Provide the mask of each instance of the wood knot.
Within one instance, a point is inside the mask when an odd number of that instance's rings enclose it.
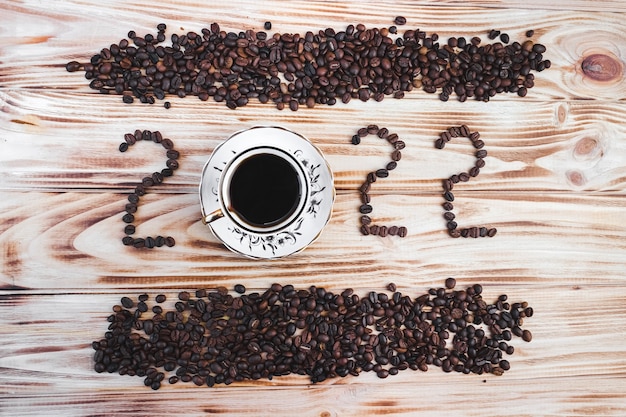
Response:
[[[595,157],[599,155],[602,156],[602,152],[601,147],[597,140],[593,138],[586,137],[581,139],[575,144],[574,151],[574,155],[579,159],[589,159]]]
[[[604,54],[597,53],[588,56],[582,61],[581,68],[584,74],[588,77],[596,81],[607,82],[621,79],[623,70],[621,62],[614,57]]]
[[[583,173],[577,170],[571,170],[566,172],[566,176],[568,181],[573,185],[577,187],[581,187],[582,186],[586,183],[586,179],[583,174]]]

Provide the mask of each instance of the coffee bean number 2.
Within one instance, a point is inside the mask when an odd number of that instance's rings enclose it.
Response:
[[[166,167],[159,172],[157,171],[148,176],[142,178],[141,183],[137,185],[134,191],[128,195],[128,201],[125,206],[125,213],[122,219],[126,224],[122,241],[124,245],[139,248],[146,248],[151,249],[157,247],[166,246],[171,247],[175,245],[175,241],[173,237],[169,236],[165,237],[160,235],[155,237],[135,238],[132,237],[136,230],[134,223],[139,201],[141,196],[145,195],[148,189],[163,182],[166,177],[172,176],[174,172],[178,167],[179,152],[174,149],[173,142],[169,139],[163,138],[161,133],[157,131],[152,132],[148,130],[137,130],[133,133],[128,133],[124,135],[124,141],[119,146],[119,152],[125,152],[138,141],[150,141],[161,145],[165,148],[167,158]]]
[[[390,226],[374,224],[369,214],[372,213],[373,209],[369,192],[374,182],[379,178],[387,178],[390,172],[396,168],[399,160],[401,159],[401,150],[405,148],[405,143],[399,139],[398,135],[394,133],[390,133],[387,128],[380,128],[376,125],[370,125],[360,129],[352,138],[352,144],[356,145],[360,144],[361,139],[371,134],[387,141],[393,148],[391,155],[391,161],[387,163],[385,167],[371,172],[367,174],[366,179],[360,187],[361,198],[362,204],[359,209],[361,216],[361,233],[364,235],[377,235],[382,237],[393,236],[405,237],[408,229],[404,226]]]
[[[468,171],[453,175],[443,181],[444,217],[449,235],[454,238],[463,237],[494,237],[498,229],[476,226],[463,228],[459,228],[453,212],[453,205],[454,197],[452,190],[455,184],[468,181],[479,174],[481,168],[485,166],[484,158],[488,155],[478,132],[471,132],[467,125],[457,127],[451,127],[441,133],[435,144],[436,149],[443,149],[452,138],[461,137],[468,137],[476,150],[476,160],[473,167]],[[389,226],[389,227],[372,224],[372,220],[369,215],[373,210],[369,193],[372,185],[378,178],[384,178],[388,176],[390,171],[396,168],[398,162],[401,158],[401,149],[405,148],[405,143],[399,139],[397,134],[390,134],[388,128],[380,128],[374,124],[360,129],[352,138],[352,143],[356,145],[360,144],[362,138],[372,133],[382,139],[386,139],[394,148],[391,157],[392,161],[384,168],[368,173],[365,181],[359,189],[361,196],[362,204],[359,209],[361,216],[361,232],[365,235],[378,235],[382,237],[397,235],[404,238],[407,233],[406,227]]]

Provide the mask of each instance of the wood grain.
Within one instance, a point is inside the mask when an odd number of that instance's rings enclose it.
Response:
[[[370,170],[378,169],[388,162],[391,146],[373,136],[366,137],[358,147],[350,143],[351,136],[360,128],[374,122],[387,127],[408,144],[396,171],[373,187],[374,191],[440,192],[442,179],[470,168],[473,164],[475,150],[467,139],[457,138],[442,150],[435,149],[434,142],[442,131],[451,126],[466,124],[480,133],[488,154],[481,175],[463,186],[467,190],[570,191],[599,191],[624,194],[626,187],[626,143],[622,139],[626,134],[623,118],[626,102],[533,102],[531,106],[515,100],[498,103],[444,103],[437,101],[425,106],[418,100],[390,100],[298,111],[281,111],[258,104],[232,111],[217,103],[205,103],[190,97],[166,112],[161,107],[120,105],[118,97],[22,90],[0,93],[0,97],[6,104],[4,113],[0,113],[4,128],[0,132],[0,184],[9,189],[75,190],[130,189],[146,175],[163,168],[166,159],[162,147],[149,143],[141,143],[122,155],[117,149],[125,133],[140,129],[159,130],[173,141],[181,153],[181,168],[158,189],[164,192],[196,192],[202,168],[215,146],[238,130],[258,125],[279,125],[295,130],[312,140],[324,153],[334,173],[338,190],[356,190]],[[189,114],[197,114],[197,120],[190,119]]]
[[[384,382],[367,373],[354,377],[338,378],[311,387],[306,377],[289,376],[210,389],[182,385],[166,386],[158,393],[147,393],[141,379],[94,373],[92,367],[90,341],[101,339],[106,328],[106,310],[119,301],[115,294],[101,293],[42,295],[14,295],[0,300],[0,314],[9,323],[0,330],[3,341],[0,351],[0,389],[13,394],[1,401],[0,405],[15,407],[17,412],[30,410],[24,403],[51,407],[71,415],[83,415],[95,413],[114,414],[132,410],[147,412],[143,401],[159,403],[156,413],[168,413],[182,398],[188,401],[186,414],[197,415],[210,409],[221,414],[236,415],[255,412],[255,402],[244,399],[251,396],[288,415],[290,409],[279,401],[280,396],[303,395],[297,405],[308,415],[350,415],[377,414],[410,415],[417,411],[428,414],[443,405],[452,412],[461,412],[465,399],[471,403],[481,397],[479,410],[465,410],[464,415],[498,415],[497,409],[507,403],[514,415],[526,415],[518,401],[536,401],[553,408],[549,415],[594,415],[591,411],[610,408],[617,413],[626,411],[618,390],[625,388],[623,376],[626,371],[626,351],[623,343],[599,342],[607,339],[607,328],[596,325],[610,316],[614,322],[610,332],[619,338],[626,335],[622,295],[608,296],[601,286],[543,285],[540,292],[526,294],[521,285],[497,284],[485,287],[485,300],[495,299],[500,293],[507,292],[511,300],[528,300],[537,314],[525,322],[525,326],[533,329],[534,341],[528,344],[518,339],[511,341],[517,352],[511,357],[512,369],[501,377],[457,374],[445,374],[435,367],[425,373],[406,370]],[[557,380],[568,385],[568,393],[555,398],[545,394],[559,389]],[[418,284],[398,287],[405,294],[421,294],[424,290]],[[412,395],[419,399],[425,395],[426,386],[430,400],[408,405]],[[152,296],[163,291],[171,301],[177,293],[155,287]],[[582,379],[597,382],[593,390],[579,384]],[[124,385],[125,396],[116,395],[120,383]],[[77,378],[83,381],[84,386],[78,386],[72,381]],[[55,398],[47,397],[46,392],[56,392]],[[45,306],[47,313],[43,316],[41,306]],[[493,394],[484,397],[484,390]]]
[[[621,218],[626,202],[625,198],[577,195],[541,195],[531,199],[524,193],[457,193],[457,215],[460,226],[487,225],[498,228],[498,235],[492,239],[454,239],[447,235],[440,196],[389,194],[374,197],[372,218],[381,224],[405,224],[409,231],[408,237],[384,239],[372,236],[361,236],[359,229],[358,198],[356,194],[340,194],[337,199],[331,222],[316,242],[300,254],[274,261],[250,261],[228,252],[202,223],[196,194],[145,196],[146,200],[137,213],[138,236],[172,234],[178,242],[176,247],[151,250],[139,250],[122,246],[124,195],[109,193],[11,193],[2,201],[0,239],[4,254],[1,284],[7,288],[42,289],[49,291],[96,288],[143,288],[150,286],[174,288],[239,281],[247,285],[269,285],[279,278],[299,283],[314,282],[335,288],[352,285],[355,272],[361,285],[385,286],[390,280],[400,284],[442,282],[449,274],[458,278],[468,276],[483,282],[507,282],[539,285],[542,279],[560,283],[622,283],[623,261],[626,257],[626,228]]]
[[[626,312],[626,228],[623,218],[626,208],[626,57],[625,2],[616,0],[555,2],[498,0],[252,1],[209,2],[156,0],[61,0],[50,2],[11,0],[0,3],[0,338],[0,416],[168,415],[289,416],[626,416]],[[254,292],[275,282],[323,286],[335,292],[352,286],[358,294],[382,290],[393,281],[403,293],[416,295],[441,284],[451,275],[461,287],[481,282],[486,300],[506,292],[513,301],[529,301],[536,314],[524,324],[534,334],[531,344],[516,340],[511,370],[500,377],[406,371],[382,381],[369,373],[312,384],[305,377],[291,376],[210,389],[181,384],[152,391],[138,378],[94,373],[90,343],[105,334],[108,314],[122,296],[165,293],[170,304],[178,291],[242,284]],[[130,29],[149,34],[160,21],[168,24],[168,34],[197,31],[215,21],[226,31],[261,30],[264,21],[272,21],[272,31],[297,33],[358,23],[371,27],[388,27],[399,14],[409,21],[401,30],[416,27],[442,36],[485,36],[495,27],[522,41],[528,28],[536,30],[532,40],[545,44],[553,67],[536,75],[536,85],[525,98],[503,93],[488,103],[442,101],[417,89],[401,99],[283,111],[255,102],[233,111],[216,102],[171,98],[172,108],[166,111],[162,105],[122,104],[120,96],[103,96],[90,89],[82,73],[67,73],[64,65],[71,60],[86,61],[103,47],[120,41]],[[234,132],[256,125],[280,125],[305,135],[323,151],[335,175],[338,193],[331,221],[317,241],[298,255],[269,262],[247,260],[227,250],[200,221],[198,186],[203,165],[215,147]],[[141,251],[121,245],[125,198],[143,176],[164,167],[164,149],[142,142],[124,154],[117,151],[124,133],[138,129],[160,130],[182,154],[178,172],[143,198],[137,214],[138,236],[170,234],[178,241],[175,247]],[[489,225],[499,229],[495,238],[453,239],[446,234],[440,180],[470,167],[474,159],[469,141],[455,140],[439,151],[433,145],[441,130],[464,123],[480,132],[489,155],[479,177],[455,187],[455,211],[460,226]],[[389,159],[390,145],[371,136],[355,147],[349,141],[356,130],[373,122],[399,134],[407,145],[397,169],[373,185],[373,218],[377,223],[407,225],[410,234],[404,239],[360,235],[357,189],[369,171],[382,167]]]

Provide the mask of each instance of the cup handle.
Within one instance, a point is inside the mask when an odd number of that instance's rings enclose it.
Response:
[[[220,218],[224,217],[224,214],[221,209],[218,209],[203,217],[202,220],[203,223],[206,224],[210,223]]]

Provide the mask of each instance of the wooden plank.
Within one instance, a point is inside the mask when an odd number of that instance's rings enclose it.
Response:
[[[298,409],[305,415],[372,415],[379,414],[408,415],[420,411],[428,414],[444,405],[452,415],[498,415],[498,408],[506,404],[511,415],[618,415],[626,409],[626,399],[621,395],[626,387],[623,376],[626,371],[626,350],[623,344],[610,342],[626,337],[626,314],[623,309],[624,293],[608,293],[603,285],[549,285],[537,284],[493,284],[484,286],[484,298],[489,301],[506,292],[513,301],[527,300],[537,313],[524,324],[534,335],[532,343],[512,340],[517,351],[509,358],[513,368],[502,376],[447,374],[434,367],[425,373],[407,370],[383,381],[370,374],[329,380],[312,386],[306,377],[296,376],[279,377],[271,381],[244,382],[212,389],[197,388],[190,384],[164,385],[156,394],[143,385],[141,379],[93,372],[91,341],[102,338],[107,325],[106,315],[122,295],[139,295],[136,291],[126,293],[14,294],[0,298],[0,315],[6,323],[0,330],[3,342],[0,348],[0,408],[9,408],[20,415],[33,415],[46,407],[63,415],[118,414],[125,411],[146,412],[153,402],[155,415],[165,414],[184,402],[190,415],[211,411],[229,415],[253,414],[255,409],[270,410],[272,415],[289,415],[289,409],[276,405],[281,396],[299,395]],[[398,289],[406,294],[421,294],[428,288],[410,283]],[[170,301],[164,305],[170,309],[176,293],[165,289]],[[480,405],[475,412],[465,408],[468,403]],[[370,289],[359,285],[356,293],[365,293]],[[251,286],[250,290],[261,289],[263,285]],[[153,288],[150,292],[153,297],[159,290]],[[424,387],[428,387],[428,397],[424,397]],[[564,383],[568,388],[566,392],[561,391]],[[583,315],[580,306],[587,306]]]
[[[216,103],[205,103],[198,100],[182,100],[167,112],[160,107],[132,106],[133,114],[114,97],[20,90],[0,93],[5,111],[0,114],[0,189],[87,190],[120,189],[129,190],[146,175],[165,167],[164,148],[150,143],[140,143],[123,155],[117,149],[125,133],[140,129],[158,130],[173,140],[181,155],[181,168],[157,190],[161,192],[196,192],[202,168],[215,146],[235,132],[256,125],[281,125],[305,135],[323,151],[334,173],[338,190],[356,190],[363,181],[368,171],[383,167],[389,159],[391,146],[373,136],[364,138],[359,146],[350,145],[350,138],[360,128],[372,123],[387,127],[407,143],[402,159],[390,177],[375,184],[373,191],[440,192],[442,179],[470,168],[474,162],[473,149],[468,139],[458,138],[449,143],[444,150],[435,149],[434,141],[444,129],[464,123],[481,133],[488,155],[480,176],[461,186],[466,190],[557,191],[599,191],[623,194],[626,189],[626,143],[620,139],[626,135],[623,115],[626,111],[626,102],[533,102],[532,106],[514,100],[497,103],[444,103],[437,101],[426,107],[417,100],[386,100],[381,103],[365,103],[291,112],[255,105],[232,111]],[[189,114],[202,114],[208,107],[211,120],[191,120]],[[520,125],[515,120],[528,121]]]
[[[495,238],[468,239],[448,237],[439,196],[397,195],[374,196],[372,217],[378,224],[407,225],[410,234],[405,239],[362,236],[359,231],[358,198],[356,194],[340,194],[336,201],[332,220],[316,242],[300,254],[274,261],[252,261],[231,253],[201,224],[199,204],[195,194],[147,196],[137,215],[138,236],[170,234],[178,241],[174,248],[139,250],[122,246],[124,195],[108,193],[30,193],[8,192],[0,203],[0,249],[4,256],[0,268],[0,285],[6,288],[16,287],[60,291],[69,288],[109,288],[178,287],[240,280],[246,285],[257,282],[269,285],[280,278],[335,287],[351,285],[357,275],[359,283],[378,286],[394,281],[399,284],[438,282],[448,276],[464,277],[468,274],[485,282],[534,283],[544,280],[554,283],[601,283],[618,285],[622,282],[626,258],[625,228],[622,217],[626,203],[623,197],[542,194],[530,199],[527,193],[516,194],[491,192],[457,193],[456,212],[460,227],[486,224],[498,228]]]
[[[473,8],[463,4],[424,7],[420,2],[407,2],[398,7],[392,2],[290,2],[288,12],[280,1],[267,2],[239,1],[236,14],[229,2],[206,8],[201,2],[172,7],[167,2],[133,1],[132,7],[121,1],[104,4],[67,1],[57,3],[48,9],[41,5],[8,2],[0,6],[5,28],[1,43],[17,46],[5,49],[0,68],[3,88],[36,88],[72,90],[90,92],[81,73],[68,74],[64,69],[66,62],[74,59],[85,62],[104,47],[120,40],[132,29],[142,33],[155,32],[155,25],[162,21],[169,24],[172,32],[200,31],[203,26],[217,20],[223,29],[236,32],[247,29],[261,30],[264,21],[270,20],[274,23],[273,30],[283,32],[315,31],[328,27],[343,28],[349,23],[363,23],[369,27],[385,27],[391,25],[395,16],[401,14],[407,18],[409,27],[437,33],[444,39],[453,36],[481,36],[484,40],[488,31],[493,28],[504,30],[515,40],[525,40],[525,31],[535,29],[534,40],[548,46],[547,56],[553,63],[553,67],[537,76],[537,88],[531,89],[526,100],[575,99],[581,98],[614,100],[626,98],[626,79],[623,75],[626,52],[626,35],[621,14],[599,11],[613,8],[616,2],[607,2],[592,11],[578,12],[538,9],[531,2],[522,9],[497,7],[493,2],[476,3]],[[606,58],[602,65],[588,65],[586,74],[582,69],[582,62],[594,53]],[[438,97],[417,91],[408,95],[431,101]],[[562,2],[549,7],[569,9]],[[609,76],[604,72],[610,67],[615,69]]]

